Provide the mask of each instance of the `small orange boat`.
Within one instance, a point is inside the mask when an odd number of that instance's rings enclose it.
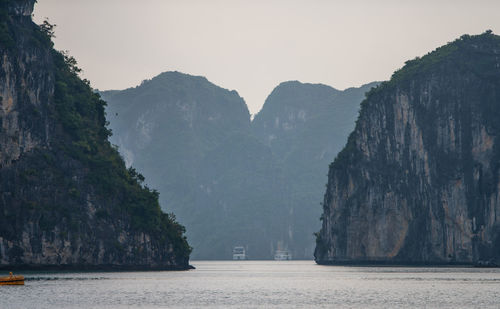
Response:
[[[14,276],[11,271],[8,277],[0,277],[0,285],[24,285],[24,280],[25,280],[24,276]]]

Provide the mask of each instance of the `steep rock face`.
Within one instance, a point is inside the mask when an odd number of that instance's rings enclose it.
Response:
[[[0,268],[33,267],[65,267],[82,268],[111,267],[129,269],[133,268],[184,269],[188,268],[189,248],[183,234],[183,228],[170,217],[160,211],[157,194],[140,185],[141,178],[132,170],[127,170],[118,154],[107,141],[109,133],[105,127],[104,102],[92,92],[88,84],[80,80],[71,59],[53,50],[49,31],[32,23],[31,14],[35,1],[3,0],[0,4],[0,104]]]
[[[488,32],[479,36],[465,36],[419,59],[410,61],[387,82],[370,92],[364,102],[354,131],[350,136],[347,144],[330,167],[328,184],[324,202],[323,226],[318,236],[315,254],[317,263],[370,262],[411,263],[498,263],[500,258],[499,189],[500,142],[496,139],[500,132],[500,38]]]
[[[13,161],[18,160],[22,153],[32,150],[36,146],[46,147],[48,143],[48,114],[40,112],[47,110],[46,104],[49,98],[53,96],[54,88],[53,73],[45,69],[52,66],[51,54],[49,49],[36,49],[30,48],[30,42],[20,41],[16,53],[4,51],[1,55],[0,78],[0,122],[2,133],[0,137],[0,166],[10,166]],[[13,40],[11,36],[21,37],[21,31],[31,23],[29,17],[33,9],[32,1],[15,1],[8,6],[8,11],[22,27],[10,27],[11,35],[5,28],[3,37],[10,36],[2,41],[4,47]],[[4,8],[4,18],[8,17]]]

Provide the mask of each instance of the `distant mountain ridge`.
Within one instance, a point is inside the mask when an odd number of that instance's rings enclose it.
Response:
[[[146,80],[139,86],[121,91],[107,91],[102,93],[109,102],[120,102],[120,105],[110,104],[107,110],[112,129],[121,132],[130,126],[130,119],[121,115],[142,115],[136,124],[136,130],[126,131],[135,135],[116,134],[111,140],[122,146],[128,145],[132,149],[124,149],[124,156],[129,165],[133,162],[134,158],[127,155],[148,147],[152,142],[157,143],[163,138],[165,133],[169,133],[171,138],[183,126],[190,132],[190,139],[196,135],[205,136],[199,140],[203,149],[210,148],[217,138],[225,136],[224,130],[239,130],[250,126],[250,115],[245,103],[236,91],[229,91],[211,84],[203,77],[189,75],[177,72],[165,72],[150,80]],[[150,123],[143,122],[144,117],[152,117],[153,123],[159,127],[151,127]],[[143,160],[138,160],[139,168],[144,170]],[[232,117],[223,117],[223,113],[226,113]],[[150,135],[161,132],[160,136]],[[212,131],[206,132],[207,127]]]
[[[288,197],[286,206],[291,214],[287,224],[291,229],[286,241],[289,244],[300,244],[300,249],[295,249],[295,254],[303,258],[308,258],[313,250],[310,240],[321,214],[320,203],[322,199],[324,187],[327,181],[326,169],[345,144],[348,135],[352,130],[358,114],[359,104],[364,98],[366,92],[377,85],[377,81],[357,88],[350,88],[340,91],[324,84],[309,84],[292,81],[282,83],[274,89],[267,99],[262,109],[255,117],[252,123],[252,131],[262,142],[270,147],[272,152],[283,169],[283,175],[286,185]]]
[[[120,91],[104,91],[101,96],[108,102],[107,116],[113,135],[110,142],[117,145],[128,163],[132,162],[147,178],[152,187],[159,190],[162,208],[175,212],[179,221],[186,225],[188,238],[194,249],[192,259],[229,259],[234,246],[245,245],[250,258],[270,259],[277,248],[288,248],[296,258],[312,258],[314,242],[312,235],[319,225],[321,189],[326,182],[326,169],[345,142],[348,132],[353,128],[359,105],[364,95],[375,83],[342,91],[324,85],[303,84],[296,81],[281,83],[270,95],[262,109],[251,122],[247,106],[237,92],[222,89],[203,78],[177,72],[166,72],[133,88]]]

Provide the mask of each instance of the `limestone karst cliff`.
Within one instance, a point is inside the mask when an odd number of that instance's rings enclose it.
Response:
[[[323,204],[322,229],[317,235],[316,262],[324,264],[372,262],[434,264],[500,264],[500,140],[500,38],[488,31],[482,35],[472,36],[464,35],[459,39],[435,50],[424,57],[409,61],[386,82],[370,92],[363,103],[355,128],[346,145],[330,167],[328,184]]]
[[[178,224],[172,216],[160,212],[157,193],[140,184],[145,179],[133,169],[127,169],[118,153],[107,140],[110,133],[105,127],[104,102],[92,90],[87,81],[80,80],[74,59],[53,49],[50,26],[40,27],[32,23],[31,16],[35,0],[0,0],[0,239],[0,268],[90,268],[151,269],[187,269],[190,249],[184,236],[184,228]]]

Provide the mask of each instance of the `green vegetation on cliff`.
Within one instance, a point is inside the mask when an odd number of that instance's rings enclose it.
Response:
[[[0,102],[10,104],[0,115],[0,121],[6,129],[0,133],[0,158],[4,166],[0,166],[0,252],[0,267],[7,265],[49,266],[94,267],[101,265],[129,268],[187,269],[191,250],[184,235],[185,228],[177,223],[173,214],[162,213],[159,203],[159,193],[143,185],[144,177],[132,168],[127,169],[119,153],[108,141],[111,132],[106,128],[105,109],[106,103],[92,89],[88,81],[79,79],[75,58],[52,49],[53,26],[47,23],[39,27],[33,24],[29,13],[34,1],[1,1],[0,6],[0,33],[0,52],[6,64],[0,72],[4,95]],[[22,10],[23,16],[10,16]]]
[[[487,30],[481,35],[466,35],[421,57],[406,62],[403,68],[395,72],[390,80],[371,90],[361,105],[360,115],[345,147],[330,166],[329,179],[324,201],[323,227],[317,235],[316,259],[320,263],[335,263],[367,261],[407,263],[473,263],[500,264],[500,224],[494,214],[500,209],[498,196],[500,149],[498,138],[500,134],[500,37]]]
[[[165,241],[172,241],[176,252],[182,255],[189,255],[190,249],[184,236],[185,229],[175,221],[175,216],[163,213],[158,203],[159,193],[141,184],[145,178],[132,168],[126,169],[125,164],[117,150],[110,145],[108,138],[112,132],[106,128],[105,110],[106,102],[102,100],[98,94],[93,92],[88,81],[80,79],[77,74],[79,70],[73,58],[54,50],[53,54],[55,67],[54,115],[61,125],[60,137],[53,146],[58,147],[72,158],[80,162],[89,169],[86,181],[95,188],[97,193],[104,199],[109,199],[120,196],[123,201],[119,206],[122,210],[127,212],[131,217],[133,228],[158,235]]]

